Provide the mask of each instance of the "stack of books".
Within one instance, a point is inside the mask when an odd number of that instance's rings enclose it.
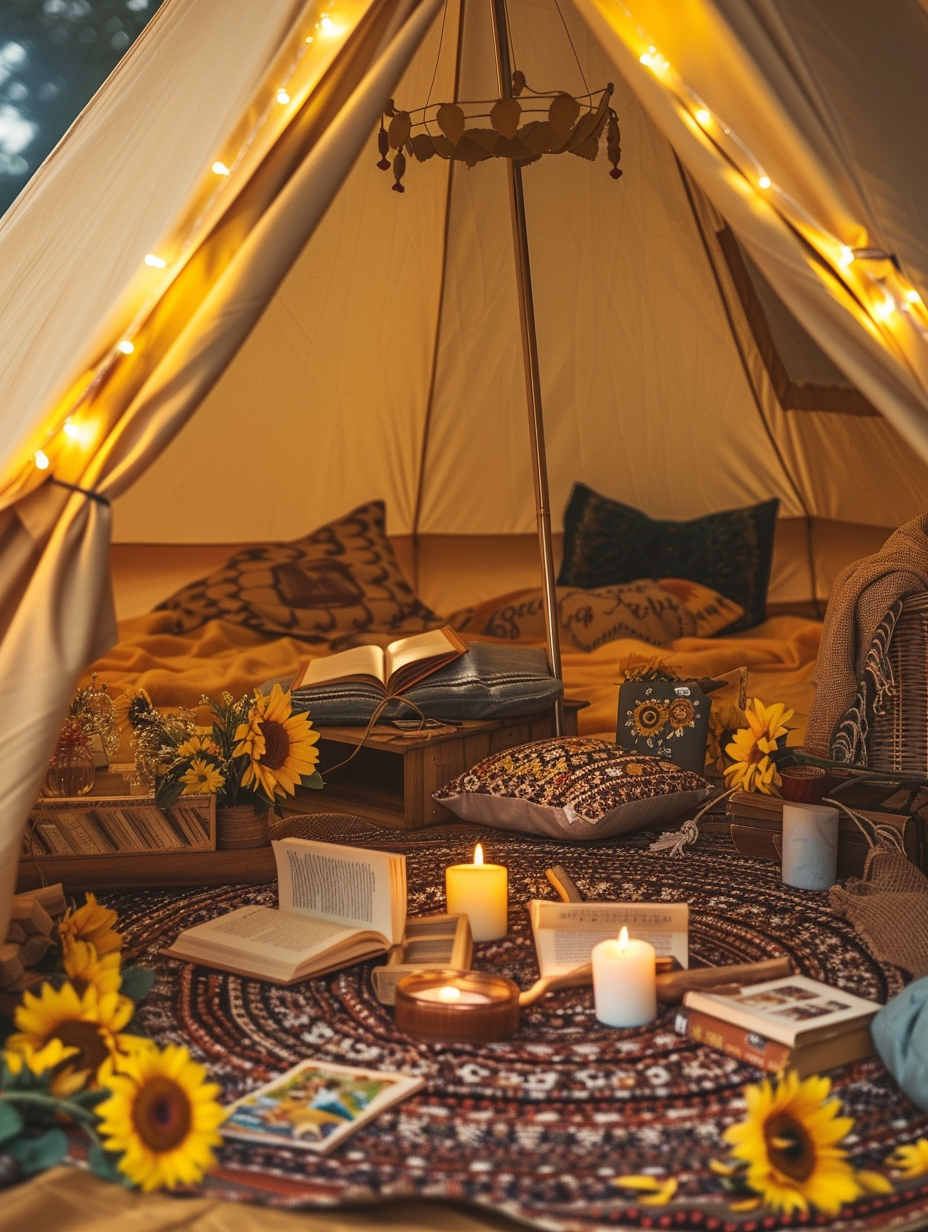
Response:
[[[680,1034],[769,1072],[792,1068],[804,1077],[869,1057],[874,1052],[869,1025],[880,1005],[803,976],[790,976],[760,984],[749,986],[732,995],[689,990],[674,1025]]]

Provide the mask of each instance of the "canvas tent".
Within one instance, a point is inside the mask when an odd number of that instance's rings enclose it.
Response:
[[[471,170],[435,160],[409,170],[403,196],[377,168],[374,134],[383,104],[497,95],[489,13],[473,0],[337,0],[327,6],[293,0],[170,0],[0,224],[0,536],[0,705],[7,721],[0,756],[3,866],[11,878],[19,834],[77,675],[115,637],[106,570],[111,533],[128,542],[218,543],[292,537],[374,495],[387,499],[391,531],[417,538],[530,533],[533,511],[505,168],[494,159]],[[658,516],[685,517],[778,495],[785,519],[891,527],[924,510],[928,485],[928,237],[923,217],[928,161],[918,140],[928,17],[918,1],[652,0],[511,0],[509,12],[515,61],[536,88],[578,91],[615,81],[626,177],[616,185],[603,162],[549,156],[524,171],[554,512],[576,479]]]

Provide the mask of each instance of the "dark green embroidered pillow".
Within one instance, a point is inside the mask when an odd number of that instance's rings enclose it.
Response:
[[[642,578],[682,578],[714,589],[744,609],[745,615],[725,632],[749,628],[764,621],[779,500],[773,499],[751,507],[719,512],[685,522],[656,520],[633,508],[604,497],[579,482],[574,487],[564,518],[564,555],[557,585],[590,589],[630,582]]]

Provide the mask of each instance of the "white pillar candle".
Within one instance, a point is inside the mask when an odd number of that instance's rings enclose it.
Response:
[[[469,920],[472,936],[475,941],[495,940],[506,936],[508,929],[508,872],[505,866],[484,863],[482,846],[477,843],[473,863],[446,867],[446,886],[447,910],[449,914],[466,914]]]
[[[826,890],[835,883],[837,876],[839,814],[837,809],[830,806],[799,803],[785,803],[783,809],[782,864],[782,879],[784,884],[808,890]]]
[[[606,1025],[618,1027],[632,1027],[641,1026],[653,1020],[657,1013],[655,948],[643,940],[629,939],[627,929],[623,926],[618,939],[607,939],[592,948],[592,963],[595,1009],[597,1019]]]

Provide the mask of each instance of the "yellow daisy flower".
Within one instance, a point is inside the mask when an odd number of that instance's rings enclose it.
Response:
[[[840,1102],[835,1099],[825,1102],[830,1092],[830,1080],[816,1075],[801,1082],[795,1071],[790,1071],[774,1083],[767,1079],[744,1090],[748,1109],[746,1120],[725,1130],[724,1138],[733,1145],[732,1155],[747,1164],[746,1181],[764,1204],[780,1212],[805,1211],[812,1206],[827,1215],[836,1215],[842,1206],[860,1196],[865,1191],[847,1160],[846,1152],[837,1145],[851,1130],[854,1123],[851,1118],[839,1116]]]
[[[102,1065],[130,1038],[119,1034],[133,1016],[135,1006],[130,999],[113,992],[99,997],[94,987],[88,987],[81,996],[70,982],[65,982],[58,991],[50,983],[44,983],[38,996],[27,990],[14,1014],[14,1023],[18,1031],[7,1038],[6,1050],[22,1052],[27,1046],[37,1051],[45,1048],[54,1040],[76,1051],[67,1059],[65,1072],[76,1075],[79,1071],[85,1080],[95,1078]]]
[[[886,1165],[900,1171],[905,1179],[915,1179],[928,1172],[928,1139],[920,1138],[916,1142],[900,1146],[886,1159]]]
[[[781,783],[777,768],[770,755],[777,751],[779,739],[788,733],[787,724],[794,714],[793,709],[787,709],[780,703],[767,707],[757,698],[748,700],[745,716],[748,726],[737,731],[725,751],[735,764],[723,769],[728,787],[750,792],[757,791],[763,794],[775,794]]]
[[[242,777],[242,785],[247,787],[255,783],[272,800],[276,795],[293,794],[301,777],[313,774],[318,760],[318,732],[313,731],[306,713],[292,714],[290,692],[285,692],[276,683],[268,697],[258,690],[247,722],[240,725],[235,732],[236,745],[233,751],[235,757],[246,755],[251,759]]]
[[[121,985],[120,954],[116,951],[100,956],[90,942],[69,939],[63,946],[62,960],[65,971],[79,996],[83,996],[88,987],[93,987],[99,997],[112,993],[118,993]]]
[[[132,686],[127,686],[121,693],[112,699],[116,720],[120,729],[127,729],[133,730],[139,717],[149,712],[153,709],[152,701],[146,690]]]
[[[222,1143],[218,1128],[227,1114],[216,1100],[221,1088],[207,1081],[205,1068],[193,1060],[185,1047],[169,1045],[161,1052],[154,1048],[119,1061],[106,1079],[112,1095],[96,1108],[101,1120],[99,1132],[106,1149],[121,1155],[117,1165],[128,1179],[145,1191],[198,1183],[205,1172],[215,1166],[214,1147]]]
[[[185,784],[182,794],[215,794],[225,785],[225,777],[214,765],[202,758],[195,758],[192,762],[190,768],[180,776],[180,781]]]
[[[219,749],[212,737],[208,735],[194,735],[177,746],[177,756],[184,759],[194,757],[198,754],[207,754],[218,755]]]
[[[74,1046],[66,1047],[58,1038],[53,1038],[44,1047],[37,1049],[26,1043],[18,1050],[4,1050],[3,1058],[8,1071],[14,1076],[19,1074],[25,1069],[38,1076],[57,1070],[49,1084],[49,1091],[57,1098],[66,1099],[84,1086],[86,1078],[86,1071],[75,1071],[65,1065],[69,1058],[75,1056],[78,1050]]]
[[[121,949],[122,937],[113,928],[117,918],[116,912],[98,904],[95,895],[91,892],[87,892],[83,907],[68,910],[58,925],[59,935],[64,948],[73,940],[82,940],[91,943],[99,956]]]

